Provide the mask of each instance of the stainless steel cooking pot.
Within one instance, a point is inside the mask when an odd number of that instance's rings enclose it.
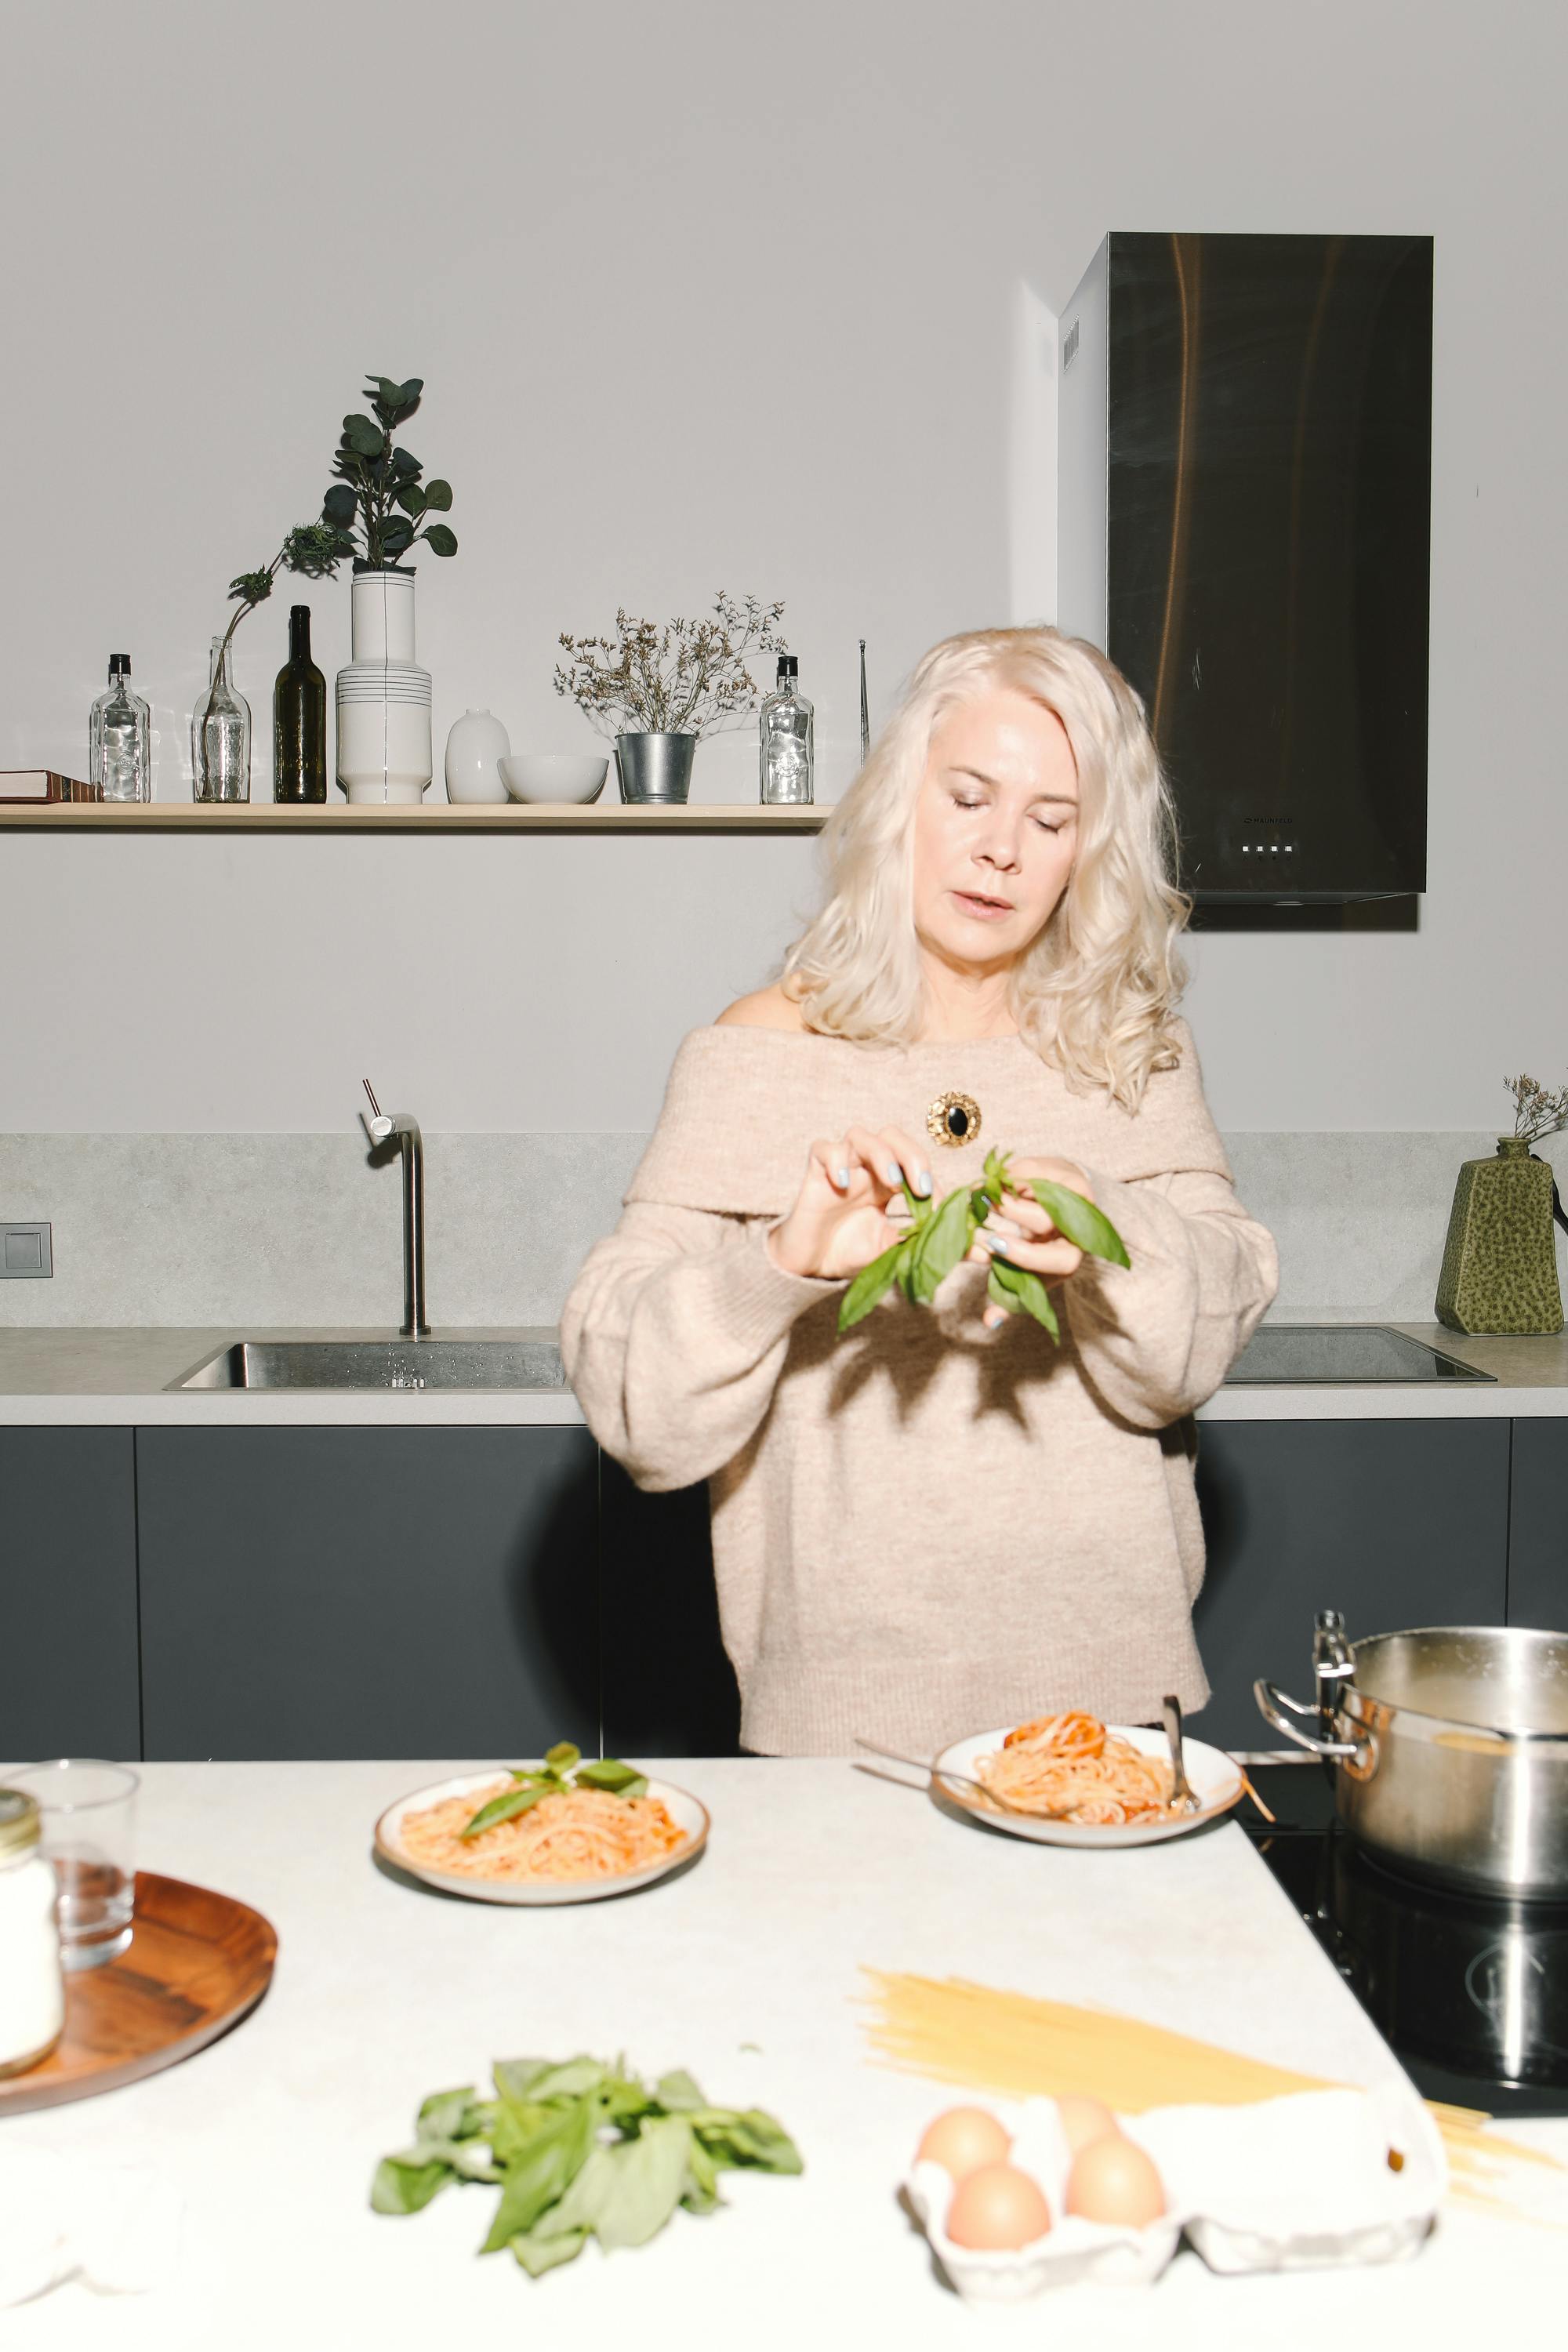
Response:
[[[1485,1895],[1568,1898],[1568,1634],[1500,1627],[1441,1627],[1382,1634],[1351,1644],[1337,1612],[1317,1617],[1313,1660],[1318,1704],[1306,1706],[1261,1678],[1254,1685],[1258,1708],[1276,1731],[1333,1766],[1337,1810],[1346,1828],[1361,1843],[1393,1864]]]

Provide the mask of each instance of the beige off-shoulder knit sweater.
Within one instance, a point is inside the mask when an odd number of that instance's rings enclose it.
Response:
[[[1189,1619],[1205,1565],[1194,1487],[1194,1408],[1215,1390],[1277,1291],[1271,1236],[1238,1204],[1184,1023],[1176,1067],[1153,1073],[1136,1117],[1101,1093],[1077,1093],[1017,1037],[888,1048],[744,1026],[700,1028],[679,1048],[658,1129],[626,1193],[621,1223],[591,1251],[563,1314],[563,1358],[592,1431],[641,1486],[662,1491],[708,1479],[721,1627],[742,1695],[742,1741],[761,1753],[844,1754],[859,1733],[926,1753],[938,1742],[1075,1704],[1122,1722],[1151,1719],[1169,1689],[1194,1710],[1208,1695]],[[841,1285],[783,1273],[765,1253],[764,1234],[795,1201],[810,1141],[858,1123],[924,1134],[928,1105],[952,1088],[979,1104],[982,1131],[960,1148],[931,1147],[935,1194],[978,1177],[988,1146],[1077,1160],[1128,1247],[1130,1269],[1090,1259],[1057,1290],[1062,1345],[1022,1315],[994,1334],[984,1328],[984,1268],[961,1264],[928,1309],[892,1296],[842,1340],[835,1335]]]

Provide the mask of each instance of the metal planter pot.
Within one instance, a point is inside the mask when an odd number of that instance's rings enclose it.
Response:
[[[1262,1678],[1253,1686],[1259,1709],[1277,1731],[1333,1766],[1337,1811],[1349,1833],[1388,1864],[1475,1894],[1526,1899],[1568,1898],[1568,1635],[1518,1628],[1439,1627],[1378,1635],[1351,1646],[1337,1613],[1320,1614],[1313,1650],[1319,1704],[1306,1706]]]
[[[623,803],[684,803],[688,799],[698,736],[679,733],[629,733],[616,737]]]

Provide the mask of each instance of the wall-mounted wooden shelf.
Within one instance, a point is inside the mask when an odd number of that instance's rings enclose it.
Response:
[[[350,805],[344,803],[306,806],[262,803],[226,805],[158,802],[140,804],[13,803],[0,806],[0,827],[40,832],[231,833],[370,832],[480,834],[534,833],[812,834],[820,830],[829,812],[826,806],[773,807],[753,803],[692,803],[670,808],[615,803],[604,806],[435,804],[413,806]]]

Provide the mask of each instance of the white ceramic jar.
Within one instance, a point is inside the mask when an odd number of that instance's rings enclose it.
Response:
[[[447,738],[445,757],[445,776],[448,801],[457,803],[494,803],[506,802],[510,795],[500,771],[499,761],[511,754],[507,728],[489,712],[468,709],[453,724]]]
[[[57,1883],[54,1870],[40,1853],[40,1814],[36,1800],[24,1792],[0,1788],[0,2077],[19,2074],[42,2062],[58,2043],[64,2022],[64,1994],[57,1914]]]
[[[355,573],[352,588],[352,659],[337,678],[337,778],[351,803],[418,804],[431,779],[431,679],[415,660],[415,579],[412,570],[386,569]]]

